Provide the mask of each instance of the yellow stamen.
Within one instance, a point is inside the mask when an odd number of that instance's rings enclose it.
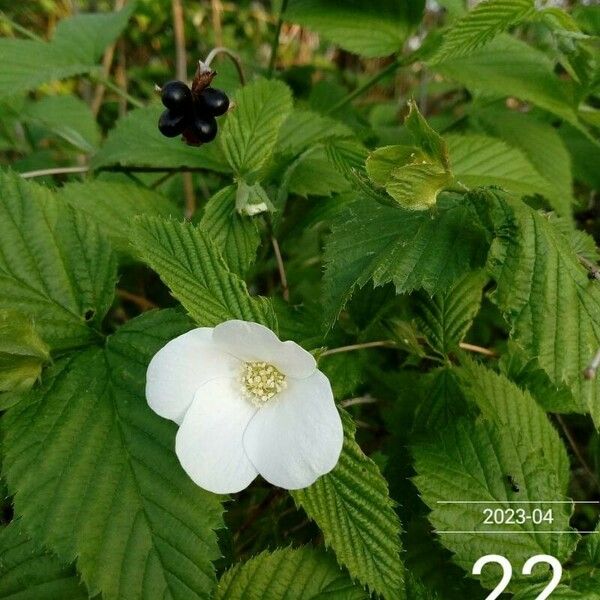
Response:
[[[262,407],[278,393],[285,389],[287,386],[286,376],[280,372],[277,368],[270,364],[261,361],[245,363],[242,372],[241,381],[243,385],[243,391],[250,401],[257,407]]]

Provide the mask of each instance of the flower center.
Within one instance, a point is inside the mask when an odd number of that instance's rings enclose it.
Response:
[[[286,376],[280,372],[277,368],[270,364],[256,361],[258,362],[248,362],[243,365],[241,380],[243,385],[244,393],[253,404],[258,407],[262,407],[272,398],[287,387]]]

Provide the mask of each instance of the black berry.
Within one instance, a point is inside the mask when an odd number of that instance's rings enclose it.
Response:
[[[209,114],[215,117],[222,115],[228,110],[229,104],[229,100],[226,94],[222,91],[214,88],[208,87],[203,90],[197,97],[197,107],[200,112]]]
[[[191,91],[185,83],[181,81],[171,81],[164,85],[161,91],[161,99],[164,106],[176,113],[182,114],[190,108],[193,100]]]
[[[161,115],[159,120],[158,127],[162,134],[167,137],[175,137],[183,133],[186,126],[186,116],[183,114],[175,114],[170,110],[165,110]]]
[[[216,137],[217,131],[217,123],[214,117],[208,116],[196,115],[191,126],[192,131],[196,138],[202,143],[207,143],[211,141]]]

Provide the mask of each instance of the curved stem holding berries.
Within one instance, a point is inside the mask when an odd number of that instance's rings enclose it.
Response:
[[[211,70],[210,66],[215,57],[221,54],[228,56],[231,59],[235,66],[238,74],[241,85],[245,85],[245,78],[241,64],[241,62],[237,54],[225,47],[214,47],[209,53],[204,61],[199,61],[199,70],[209,71]]]

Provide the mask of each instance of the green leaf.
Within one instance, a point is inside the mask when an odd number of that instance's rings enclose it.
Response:
[[[229,164],[238,177],[244,177],[257,172],[270,158],[277,142],[280,128],[292,109],[292,98],[290,90],[283,82],[261,79],[239,89],[235,98],[235,107],[228,115],[220,136],[221,146]]]
[[[543,178],[550,184],[551,188],[541,193],[547,194],[553,208],[561,215],[571,215],[573,201],[572,184],[571,157],[557,130],[535,119],[531,115],[519,112],[502,110],[486,109],[477,112],[477,121],[489,134],[502,139],[511,146],[520,150]]]
[[[132,234],[132,241],[137,252],[150,267],[158,273],[197,324],[203,326],[214,326],[223,321],[231,319],[239,319],[261,323],[276,331],[276,319],[270,301],[261,297],[251,297],[243,280],[229,269],[214,243],[203,230],[190,224],[142,216],[135,222]]]
[[[419,0],[415,2],[399,3],[392,0],[374,0],[367,3],[360,0],[348,0],[344,2],[338,2],[334,0],[290,0],[285,15],[286,20],[296,22],[317,32],[327,39],[347,50],[368,57],[384,56],[400,51],[410,32],[421,19],[424,3]]]
[[[170,139],[161,135],[157,127],[159,116],[165,108],[153,105],[131,111],[125,118],[119,119],[116,126],[109,134],[103,145],[91,161],[91,166],[95,169],[116,165],[130,167],[134,166],[141,167],[173,169],[199,168],[227,174],[230,170],[217,142],[196,147],[187,146],[179,138]]]
[[[503,34],[485,46],[464,57],[454,57],[429,66],[446,77],[457,81],[469,88],[502,97],[513,96],[532,103],[556,115],[575,126],[579,125],[575,107],[575,98],[572,85],[567,81],[559,79],[554,72],[554,64],[544,53],[515,38]]]
[[[0,172],[0,308],[17,310],[34,319],[36,329],[47,344],[54,349],[64,349],[88,343],[99,338],[98,328],[113,299],[116,276],[116,260],[108,243],[99,233],[97,227],[58,199],[46,188],[26,181],[14,173]]]
[[[60,359],[48,370],[42,389],[30,393],[3,416],[4,472],[24,527],[36,542],[52,549],[67,563],[74,560],[92,596],[100,592],[106,600],[209,598],[216,580],[211,562],[220,556],[214,530],[223,526],[220,498],[197,487],[182,470],[173,451],[175,425],[151,412],[144,397],[145,373],[150,358],[163,344],[191,328],[188,320],[173,310],[148,313],[127,323],[109,338],[105,348],[94,348]]]
[[[170,217],[178,215],[180,211],[171,201],[158,193],[138,185],[95,180],[89,180],[82,183],[70,183],[60,189],[57,195],[76,211],[89,217],[89,219],[97,224],[100,230],[111,242],[114,247],[123,254],[131,255],[133,251],[130,240],[131,232],[131,225],[135,217],[140,215]]]
[[[299,156],[297,160],[292,163],[286,172],[286,182],[288,191],[294,194],[305,197],[312,196],[330,196],[335,193],[342,193],[349,190],[350,186],[346,178],[337,171],[325,147],[319,144],[312,147]]]
[[[466,135],[448,135],[447,140],[452,161],[453,171],[457,180],[469,187],[495,185],[522,195],[540,194],[545,196],[553,207],[562,215],[570,215],[571,205],[570,196],[563,196],[554,186],[537,171],[524,153],[500,140],[480,135],[470,134]]]
[[[497,285],[492,299],[505,315],[512,328],[511,336],[527,353],[530,358],[537,358],[538,364],[549,376],[555,386],[569,386],[573,394],[572,410],[591,413],[596,425],[600,427],[600,380],[588,381],[581,374],[600,346],[600,291],[595,282],[589,279],[587,271],[580,263],[567,238],[553,224],[547,217],[500,192],[478,192],[472,197],[478,206],[496,207],[498,201],[513,221],[507,225],[503,220],[507,217],[496,218],[496,224],[505,234],[494,244],[489,266],[490,272]]]
[[[468,401],[460,384],[456,369],[449,367],[444,367],[431,371],[422,377],[421,384],[420,401],[415,413],[413,428],[415,433],[438,431],[442,430],[462,417],[476,414],[475,407]]]
[[[591,590],[584,593],[572,589],[564,585],[560,585],[552,591],[551,596],[552,600],[600,600],[600,595],[593,593]],[[537,599],[548,584],[538,584],[522,591],[514,596],[514,600],[537,600]]]
[[[476,225],[468,208],[462,205],[453,197],[447,196],[439,201],[436,213],[409,211],[377,204],[369,199],[359,200],[351,204],[334,223],[325,247],[326,268],[324,278],[326,317],[329,321],[335,318],[357,287],[363,287],[370,279],[377,286],[393,281],[399,294],[422,288],[432,295],[447,288],[459,277],[468,271],[483,266],[486,258],[488,243],[482,229]]]
[[[372,460],[365,456],[354,439],[355,427],[350,415],[342,412],[345,433],[344,446],[338,464],[330,473],[320,478],[311,487],[290,492],[293,498],[317,524],[323,533],[326,546],[333,549],[339,562],[347,568],[351,576],[374,592],[391,599],[400,597],[403,579],[403,567],[400,557],[400,522],[394,510],[394,505],[389,496],[387,483]]]
[[[21,313],[11,310],[0,310],[0,391],[22,391],[31,388],[40,375],[43,365],[49,358],[49,350],[34,328],[32,320]]]
[[[451,28],[444,34],[444,42],[434,57],[433,61],[438,61],[468,54],[489,42],[500,33],[506,31],[513,26],[526,19],[535,12],[535,5],[533,0],[487,0],[478,4],[462,18],[453,24]]]
[[[14,521],[7,526],[0,529],[0,600],[87,600],[88,595],[73,567],[65,566],[54,556],[33,543],[29,537],[22,532],[18,521]]]
[[[313,111],[295,108],[287,117],[280,127],[275,153],[287,156],[297,156],[307,149],[327,140],[349,138],[354,137],[351,129],[341,122]]]
[[[429,519],[438,532],[460,532],[456,533],[439,533],[441,542],[454,554],[453,560],[468,573],[477,559],[488,554],[501,554],[509,559],[514,569],[511,587],[528,580],[519,574],[526,559],[537,554],[551,554],[563,562],[569,556],[577,541],[576,533],[547,533],[551,531],[569,531],[569,505],[545,505],[539,500],[565,500],[561,487],[554,472],[554,467],[540,450],[534,450],[523,434],[516,444],[513,436],[507,436],[507,430],[481,418],[474,422],[461,420],[451,424],[440,432],[436,440],[415,445],[413,451],[417,475],[414,479],[423,500],[430,509]],[[511,509],[509,502],[517,498],[527,502],[527,511],[553,509],[554,522],[534,525],[529,520],[522,525],[506,523],[494,534],[473,534],[472,531],[496,531],[493,526],[484,524],[483,507]],[[499,569],[490,567],[484,571],[481,582],[486,588],[497,585]],[[508,475],[518,482],[520,492],[513,492],[508,481]]]
[[[263,552],[242,563],[235,565],[224,574],[219,582],[214,600],[366,600],[367,594],[362,590],[354,586],[346,574],[341,572],[334,559],[323,551],[305,547],[295,549],[291,548],[278,549],[272,552]]]
[[[418,294],[415,308],[418,326],[425,334],[429,345],[440,354],[445,355],[454,350],[463,339],[472,324],[473,320],[480,308],[482,291],[485,280],[481,273],[468,273],[459,279],[447,290],[430,297],[422,292]]]
[[[49,42],[8,38],[0,38],[0,54],[3,58],[4,65],[0,73],[0,96],[12,96],[22,92],[34,89],[44,83],[92,71],[104,48],[114,40],[124,28],[135,6],[135,2],[131,2],[119,12],[100,14],[82,14],[67,18],[59,22],[53,39]]]
[[[228,265],[233,272],[243,276],[254,262],[260,241],[260,234],[256,220],[251,217],[239,215],[235,208],[236,196],[236,189],[233,185],[222,189],[208,200],[198,227],[209,234]]]
[[[484,418],[502,429],[506,442],[511,440],[516,446],[522,437],[530,446],[531,450],[541,451],[552,467],[560,487],[559,491],[561,495],[567,494],[570,475],[570,464],[564,444],[543,410],[529,394],[503,376],[467,358],[463,359],[464,366],[458,371],[463,391],[468,399],[479,408]]]
[[[19,118],[25,121],[41,125],[48,128],[52,132],[77,148],[85,152],[94,152],[100,141],[100,132],[94,116],[90,108],[86,103],[75,96],[47,96],[38,101],[26,104],[23,111],[19,113]]]

